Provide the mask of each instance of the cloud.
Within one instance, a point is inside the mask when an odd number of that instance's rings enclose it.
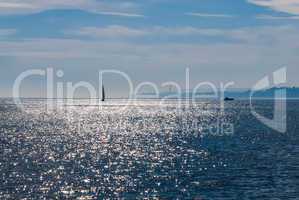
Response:
[[[223,31],[224,30],[216,29],[206,29],[198,28],[190,26],[178,27],[167,27],[158,26],[150,28],[146,31],[152,34],[161,35],[183,36],[188,36],[192,35],[196,36],[215,36],[222,35]]]
[[[124,17],[139,18],[144,18],[145,16],[141,14],[128,13],[120,12],[111,12],[111,11],[109,12],[105,11],[107,12],[103,11],[98,11],[96,12],[97,14],[106,15],[117,16]]]
[[[33,9],[37,7],[34,7],[34,5],[23,3],[19,3],[3,2],[1,0],[0,4],[0,8],[3,9]]]
[[[145,29],[138,29],[114,25],[101,28],[91,27],[87,27],[77,30],[76,34],[93,37],[93,40],[88,40],[84,37],[72,37],[57,39],[49,39],[49,38],[0,41],[0,56],[5,56],[19,58],[27,58],[30,60],[40,59],[42,63],[52,62],[54,60],[89,60],[89,62],[100,62],[108,66],[116,65],[149,67],[152,66],[161,66],[165,67],[178,66],[189,64],[191,65],[230,64],[234,65],[241,64],[252,64],[260,59],[266,59],[270,61],[285,60],[291,56],[293,60],[298,57],[296,52],[299,50],[299,44],[295,42],[298,39],[299,29],[293,26],[286,26],[272,27],[268,26],[260,27],[253,27],[234,29],[202,29],[194,27],[149,27]],[[126,40],[132,37],[148,37],[153,35],[160,39],[162,35],[166,38],[173,36],[181,36],[183,40],[178,39],[147,43],[131,41],[133,40]],[[202,34],[232,39],[225,42],[221,40],[206,42],[186,42],[185,38],[192,36],[201,38]],[[15,30],[2,30],[2,34],[12,34]],[[112,39],[112,40],[101,39],[108,37],[119,37],[123,40]],[[175,32],[180,29],[182,32]],[[156,41],[153,37],[151,41]]]
[[[16,29],[0,29],[0,37],[3,36],[8,36],[13,35],[17,32]]]
[[[195,33],[198,31],[206,31],[206,34],[219,35],[230,38],[236,39],[236,41],[224,42],[220,41],[211,43],[185,43],[182,41],[176,40],[172,42],[146,43],[136,43],[129,40],[105,40],[65,39],[29,39],[18,41],[0,41],[0,56],[43,57],[56,58],[97,58],[101,57],[106,60],[110,59],[114,60],[115,57],[126,58],[137,58],[141,61],[149,57],[155,58],[155,60],[174,59],[174,64],[177,60],[177,55],[183,60],[196,60],[201,57],[201,62],[213,62],[217,60],[224,60],[233,62],[241,57],[246,57],[250,58],[249,51],[254,55],[258,55],[261,52],[272,52],[276,47],[284,51],[291,50],[299,48],[299,44],[294,43],[299,33],[299,29],[292,26],[286,26],[274,27],[266,26],[257,28],[245,28],[229,30],[213,29],[186,29],[185,34]],[[90,27],[81,29],[81,34],[96,35],[99,37],[107,37],[111,34],[115,34],[122,37],[145,36],[152,34],[171,34],[174,29],[168,28],[161,29],[154,28],[147,31],[135,29],[131,30],[127,28],[119,26],[112,26],[106,28],[98,29]],[[239,42],[237,40],[245,41],[245,43]],[[240,60],[242,63],[246,60]],[[233,56],[238,53],[238,56]],[[246,61],[251,62],[248,59]]]
[[[155,44],[139,44],[127,42],[91,41],[87,41],[68,39],[48,39],[39,39],[25,40],[21,42],[17,41],[12,41],[6,42],[0,41],[0,56],[14,57],[18,59],[27,59],[35,62],[39,60],[45,64],[59,60],[64,62],[68,60],[88,60],[88,62],[93,62],[100,63],[105,66],[119,66],[137,68],[135,67],[144,68],[152,67],[155,68],[169,68],[190,65],[195,66],[217,64],[244,64],[253,63],[259,56],[261,49],[254,45],[232,44],[191,44],[177,43]]]
[[[299,15],[299,1],[297,0],[246,0],[250,3],[260,6],[268,7],[276,11],[283,12],[295,15]]]
[[[199,17],[212,18],[231,18],[235,17],[233,15],[221,14],[215,14],[199,13],[192,12],[190,13],[186,13],[186,15]]]
[[[22,14],[35,13],[47,10],[56,9],[77,9],[99,14],[116,16],[125,17],[142,17],[142,14],[136,14],[139,6],[135,3],[127,1],[109,1],[87,0],[50,0],[52,1],[46,0],[29,0],[25,1],[21,0],[0,0],[0,15]]]
[[[264,15],[258,15],[257,14],[256,19],[273,20],[298,20],[299,18],[299,16],[280,16]]]
[[[86,36],[96,38],[100,37],[111,38],[119,37],[121,38],[126,37],[124,38],[131,37],[135,37],[142,36],[147,34],[148,33],[143,30],[130,28],[124,26],[116,25],[109,25],[111,26],[103,27],[84,27],[74,31],[67,31],[64,33],[69,34],[70,34],[82,36]]]
[[[221,34],[225,37],[235,38],[247,42],[243,43],[233,41],[227,42],[220,41],[211,43],[201,43],[199,42],[185,43],[179,40],[152,43],[132,42],[129,40],[103,40],[95,38],[94,40],[78,39],[49,39],[49,38],[14,40],[0,40],[0,57],[9,59],[14,61],[7,64],[1,63],[0,71],[4,78],[14,80],[18,74],[27,69],[37,68],[50,66],[65,69],[70,79],[91,81],[91,77],[97,76],[97,71],[101,69],[114,69],[125,71],[134,79],[141,80],[158,81],[175,80],[184,84],[184,76],[183,75],[185,67],[191,66],[192,75],[197,83],[203,81],[214,81],[212,82],[231,80],[248,86],[248,82],[260,78],[261,75],[275,68],[287,64],[289,69],[293,71],[294,80],[297,80],[295,76],[298,72],[298,65],[299,61],[298,54],[299,44],[295,42],[298,37],[299,32],[298,28],[291,26],[286,26],[274,27],[266,26],[264,27],[252,27],[228,30],[216,29],[206,31],[213,34]],[[160,27],[158,32],[166,35],[177,28]],[[185,34],[197,32],[198,28],[185,28]],[[151,33],[142,33],[140,37],[146,36]],[[186,38],[190,37],[186,34]]]
[[[92,39],[94,42],[101,41],[109,41],[112,43],[122,42],[127,43],[147,43],[145,41],[151,41],[152,44],[156,44],[177,43],[177,44],[192,43],[195,45],[201,45],[207,43],[213,44],[222,43],[239,43],[260,46],[266,45],[271,46],[276,43],[282,43],[286,41],[288,45],[290,37],[296,42],[299,33],[299,29],[292,26],[283,26],[273,27],[269,26],[255,27],[248,27],[232,29],[211,29],[199,28],[190,26],[174,27],[153,26],[151,27],[132,27],[117,25],[109,25],[111,26],[99,27],[85,27],[75,30],[67,30],[63,33],[69,38],[79,38],[82,40],[88,40]],[[285,38],[287,35],[288,39]]]
[[[83,36],[93,38],[102,38],[125,39],[129,38],[152,37],[159,37],[163,36],[168,37],[181,37],[192,36],[196,37],[205,36],[230,36],[234,32],[230,30],[216,29],[206,29],[198,28],[190,26],[176,27],[171,27],[155,26],[143,28],[136,28],[118,25],[111,25],[104,27],[83,27],[77,30],[68,30],[63,32],[69,36]]]

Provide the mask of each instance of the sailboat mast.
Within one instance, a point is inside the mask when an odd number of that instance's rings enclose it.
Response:
[[[105,89],[103,83],[102,85],[102,100],[104,103],[105,99]]]

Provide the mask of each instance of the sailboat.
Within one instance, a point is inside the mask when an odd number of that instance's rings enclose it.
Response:
[[[105,100],[105,89],[103,83],[102,86],[102,97],[101,101],[104,102]]]

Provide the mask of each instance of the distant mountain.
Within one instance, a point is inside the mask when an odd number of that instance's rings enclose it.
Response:
[[[269,89],[263,90],[255,91],[252,93],[252,97],[255,98],[274,98],[275,92],[279,92],[286,91],[286,94],[287,98],[299,98],[299,88],[292,87],[283,87],[277,88],[279,87],[274,87]],[[251,94],[251,92],[252,91],[248,90],[244,92],[231,92],[229,91],[225,93],[225,97],[226,96],[237,98],[249,98]]]
[[[285,90],[287,95],[287,98],[295,98],[299,99],[299,88],[295,87],[275,87],[264,90],[254,91],[252,97],[255,98],[273,98],[276,91],[281,91]],[[231,89],[233,90],[229,90],[224,93],[224,97],[229,97],[237,99],[243,99],[250,98],[251,92],[251,90],[247,89]],[[211,98],[215,98],[215,96],[221,97],[220,91],[216,96],[213,92],[209,92],[205,91],[206,92],[198,92],[195,94],[198,99],[202,98],[206,98],[210,99]],[[179,97],[176,97],[176,93],[166,92],[162,92],[164,93],[160,93],[159,98],[170,97],[168,96],[173,96],[174,99]],[[181,98],[185,98],[189,96],[191,99],[192,97],[192,92],[183,92],[181,96]],[[142,94],[144,98],[155,98],[155,95],[152,93],[144,93]]]

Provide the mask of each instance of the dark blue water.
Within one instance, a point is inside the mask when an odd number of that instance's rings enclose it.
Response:
[[[139,101],[137,105],[131,105],[123,111],[123,101],[108,102],[100,109],[90,106],[78,106],[85,104],[80,102],[75,106],[63,106],[52,112],[45,112],[43,100],[25,100],[25,111],[18,108],[8,99],[1,99],[0,109],[0,199],[98,199],[109,198],[140,199],[144,198],[155,199],[299,199],[299,101],[287,101],[287,133],[280,133],[271,129],[257,120],[250,112],[249,102],[245,101],[225,102],[225,111],[221,111],[218,102],[202,101],[178,111],[175,100],[159,107],[159,102]],[[253,104],[259,113],[269,117],[273,116],[273,101],[258,100]]]

